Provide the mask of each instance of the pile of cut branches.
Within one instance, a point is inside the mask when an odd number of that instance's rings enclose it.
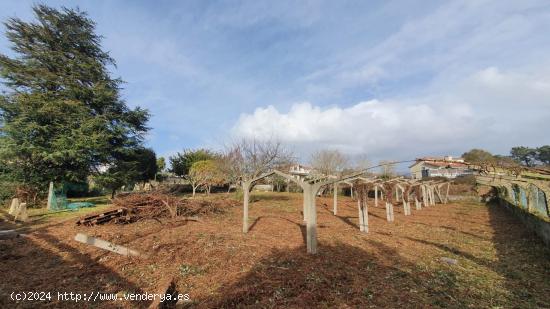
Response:
[[[119,196],[113,200],[113,204],[119,210],[97,215],[89,216],[78,221],[77,224],[90,225],[105,223],[113,220],[119,223],[128,223],[146,219],[153,219],[157,220],[164,218],[189,217],[214,213],[223,213],[226,208],[236,205],[239,202],[224,199],[210,200],[183,199],[157,191],[143,193],[132,193]]]
[[[177,210],[182,203],[182,201],[174,196],[153,192],[147,193],[128,194],[114,199],[113,203],[115,206],[128,209],[131,214],[143,219],[167,217],[175,218],[178,215]]]

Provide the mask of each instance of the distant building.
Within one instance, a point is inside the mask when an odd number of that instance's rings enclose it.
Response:
[[[254,191],[262,191],[266,192],[275,190],[274,189],[274,186],[271,184],[255,184],[253,188]]]
[[[303,179],[308,176],[310,175],[312,169],[309,167],[299,164],[295,164],[290,166],[288,173],[294,177],[298,179]]]
[[[296,179],[302,180],[310,174],[311,168],[305,166],[300,164],[295,164],[288,166],[288,171],[286,172]],[[262,184],[255,184],[253,191],[274,191],[275,187],[274,183],[264,183]],[[292,182],[288,180],[285,180],[286,184],[286,190],[290,192],[290,187]],[[280,167],[281,171],[284,171],[286,167]],[[279,190],[279,186],[277,186],[277,190]]]
[[[451,179],[460,176],[473,174],[475,172],[469,168],[462,158],[454,158],[451,156],[447,156],[443,157],[432,157],[418,158],[414,164],[409,167],[412,179],[421,179],[431,177],[443,177]]]

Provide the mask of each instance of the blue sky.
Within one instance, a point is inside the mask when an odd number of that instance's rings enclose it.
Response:
[[[80,7],[97,22],[97,32],[104,36],[103,46],[118,61],[113,73],[126,81],[123,94],[129,105],[146,107],[153,115],[147,144],[165,157],[185,148],[206,147],[222,148],[229,141],[242,138],[276,138],[287,144],[307,163],[310,152],[321,149],[338,149],[351,155],[364,154],[374,162],[383,159],[408,159],[426,155],[460,154],[474,146],[505,154],[515,145],[537,146],[550,143],[550,2],[546,1],[479,1],[246,1],[45,1],[52,6]],[[31,1],[0,1],[0,19],[16,16],[25,20],[32,20]],[[9,43],[1,36],[0,53],[9,53]]]

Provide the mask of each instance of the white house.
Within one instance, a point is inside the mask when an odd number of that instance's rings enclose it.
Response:
[[[309,167],[299,164],[293,164],[295,165],[291,165],[288,172],[294,177],[298,179],[302,179],[310,175],[312,169]]]
[[[475,172],[469,168],[462,158],[454,158],[451,156],[447,156],[443,157],[430,157],[418,158],[414,164],[410,166],[411,177],[414,179],[420,179],[430,177],[443,177],[451,179],[459,176],[472,174]]]

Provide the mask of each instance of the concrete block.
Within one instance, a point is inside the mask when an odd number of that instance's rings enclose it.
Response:
[[[97,247],[106,250],[122,255],[127,256],[140,256],[140,253],[132,249],[122,246],[117,245],[101,239],[86,235],[82,233],[78,233],[74,239],[79,242]]]

